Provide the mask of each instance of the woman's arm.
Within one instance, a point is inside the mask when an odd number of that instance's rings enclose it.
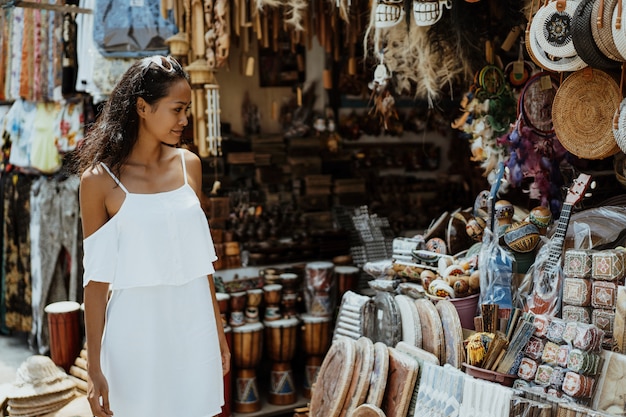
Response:
[[[108,384],[102,373],[100,360],[101,344],[105,322],[105,315],[109,289],[108,282],[91,281],[84,287],[85,328],[88,357],[88,400],[94,416],[100,417],[111,416],[108,395]],[[109,218],[105,203],[106,189],[107,183],[102,176],[102,172],[90,171],[81,175],[80,194],[80,205],[83,236],[87,238],[105,224]],[[112,277],[102,277],[106,280]]]
[[[222,359],[222,365],[223,375],[226,375],[230,370],[230,357],[231,357],[226,338],[217,301],[215,288],[212,275],[208,277],[208,278],[216,323]],[[202,171],[201,162],[198,156],[189,151],[185,151],[185,161],[187,168],[188,181],[202,202]]]

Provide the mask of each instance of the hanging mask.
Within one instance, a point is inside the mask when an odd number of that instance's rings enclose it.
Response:
[[[404,0],[378,0],[375,10],[375,28],[390,28],[402,21],[405,15],[404,6]]]
[[[413,12],[415,24],[418,26],[429,26],[433,25],[439,21],[443,14],[443,9],[444,5],[448,9],[452,9],[452,4],[451,0],[413,0]]]

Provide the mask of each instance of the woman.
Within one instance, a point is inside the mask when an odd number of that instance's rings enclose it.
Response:
[[[139,417],[201,417],[219,414],[223,403],[223,375],[230,371],[230,354],[222,326],[211,275],[216,256],[207,221],[199,203],[202,176],[200,159],[193,153],[177,147],[188,121],[187,112],[192,98],[188,75],[172,57],[155,56],[142,59],[131,66],[120,79],[77,154],[81,177],[80,204],[84,237],[84,297],[88,363],[88,400],[94,416]]]

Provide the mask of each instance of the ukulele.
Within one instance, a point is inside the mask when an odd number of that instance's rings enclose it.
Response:
[[[591,176],[587,174],[580,174],[569,189],[562,208],[556,229],[548,246],[548,254],[544,262],[534,266],[533,279],[533,287],[528,302],[528,310],[535,314],[543,314],[555,317],[560,310],[561,289],[562,285],[561,256],[570,217],[573,206],[581,200],[591,181]]]

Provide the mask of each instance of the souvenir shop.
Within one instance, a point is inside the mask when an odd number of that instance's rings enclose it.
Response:
[[[121,74],[138,58],[157,54],[174,56],[189,73],[193,97],[188,126],[180,144],[201,156],[203,171],[203,204],[218,256],[214,278],[223,325],[233,353],[231,372],[224,377],[226,401],[221,416],[367,417],[478,416],[503,417],[626,416],[626,195],[626,11],[621,0],[141,0],[0,0],[0,129],[3,149],[0,177],[1,213],[0,334],[26,334],[33,356],[0,404],[1,416],[68,416],[63,410],[81,401],[86,412],[86,357],[82,313],[82,237],[78,201],[79,183],[72,170],[72,154],[88,137],[89,128]]]

